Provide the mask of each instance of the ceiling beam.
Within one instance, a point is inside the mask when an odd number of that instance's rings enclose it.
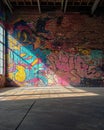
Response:
[[[87,3],[87,7],[91,1],[92,0],[88,0]]]
[[[64,0],[61,0],[61,10],[63,10],[64,4]]]
[[[41,0],[37,0],[39,13],[41,13],[40,1]]]
[[[54,7],[56,4],[56,0],[54,0]]]
[[[23,0],[24,5],[26,5],[25,0]]]
[[[67,6],[68,2],[68,0],[65,1],[64,13],[66,13]]]
[[[91,15],[93,15],[100,1],[101,0],[95,0],[95,1],[91,9]]]
[[[73,7],[75,2],[74,0],[73,0]]]
[[[8,3],[8,0],[4,0],[4,2],[7,6],[9,9],[11,13],[13,13],[11,4],[9,3],[10,1]]]
[[[82,4],[82,0],[80,0],[80,6]]]
[[[16,0],[16,4],[18,7],[18,0]]]
[[[12,6],[10,0],[7,0],[7,1],[11,8],[12,8]]]
[[[30,0],[31,6],[32,4],[32,0]]]

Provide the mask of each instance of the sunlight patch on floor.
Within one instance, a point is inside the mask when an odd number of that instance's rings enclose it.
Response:
[[[19,100],[34,99],[41,99],[58,98],[77,97],[92,96],[97,96],[100,95],[94,92],[88,92],[88,91],[77,88],[72,87],[68,88],[62,87],[53,87],[55,88],[51,87],[53,88],[50,87],[46,88],[48,87],[33,88],[34,87],[29,88],[25,87],[20,87],[22,88],[11,88],[6,90],[5,88],[3,92],[3,89],[0,90],[0,101],[15,100]]]

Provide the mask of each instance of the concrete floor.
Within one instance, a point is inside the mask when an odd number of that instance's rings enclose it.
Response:
[[[21,88],[6,88],[0,89],[0,130],[104,130],[104,88],[72,88],[74,87],[67,88],[59,87],[45,88],[23,87]]]

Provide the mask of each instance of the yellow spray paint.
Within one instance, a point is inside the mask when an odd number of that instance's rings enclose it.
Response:
[[[24,37],[24,41],[22,42],[26,42],[27,40],[27,35],[24,31],[23,35]]]
[[[21,53],[20,56],[23,57],[27,55],[25,53]]]
[[[8,76],[10,79],[13,79],[14,75],[13,73],[9,73]]]
[[[21,82],[25,81],[26,76],[25,69],[23,66],[17,65],[16,68],[18,72],[15,74],[15,80],[19,81],[17,82]]]
[[[17,45],[17,40],[13,38],[10,36],[8,37],[9,45],[10,49],[16,50],[20,50],[20,45]]]
[[[27,41],[27,35],[24,31],[23,33],[24,40],[22,41],[25,42]],[[21,36],[21,32],[18,32],[17,35],[17,40],[19,40]]]
[[[38,58],[34,60],[31,64],[33,66],[38,63],[39,59]]]
[[[38,37],[37,36],[36,41],[34,44],[35,49],[39,48],[40,46],[40,38]]]

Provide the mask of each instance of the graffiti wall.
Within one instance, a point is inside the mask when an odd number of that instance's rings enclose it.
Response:
[[[20,86],[46,86],[44,87],[50,86],[54,86],[58,85],[65,86],[69,86],[69,85],[77,87],[81,86],[82,87],[99,87],[104,86],[104,45],[103,47],[104,41],[104,26],[101,18],[90,18],[87,16],[78,14],[74,14],[64,15],[61,13],[50,12],[52,13],[48,13],[39,15],[33,15],[25,16],[27,15],[22,15],[13,20],[9,26],[8,31],[8,79],[12,85],[14,82]]]

